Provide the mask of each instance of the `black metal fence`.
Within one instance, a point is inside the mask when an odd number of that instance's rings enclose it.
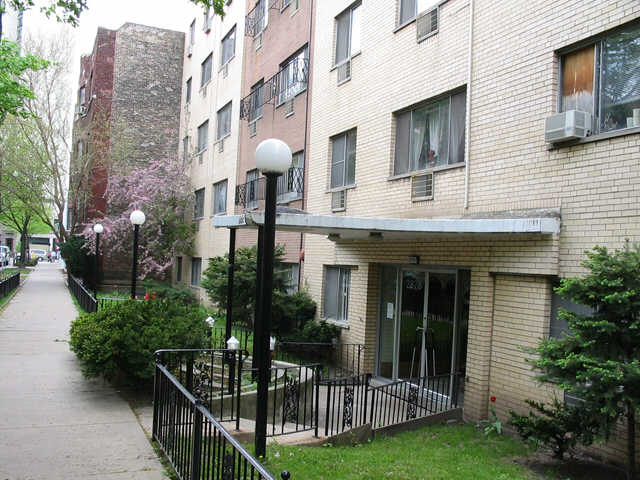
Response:
[[[236,326],[232,326],[231,334],[239,340],[240,344],[240,349],[246,351],[250,351],[249,341],[252,336],[252,331],[244,327]],[[222,326],[216,326],[211,329],[211,338],[212,342],[211,344],[213,348],[222,349],[227,349],[226,340],[226,327]]]
[[[365,345],[359,344],[323,343],[303,342],[277,342],[274,354],[274,359],[299,365],[320,363],[323,367],[323,378],[359,376],[363,368]]]
[[[211,480],[215,479],[232,480],[275,479],[211,414],[203,404],[180,383],[165,366],[156,363],[154,394],[153,440],[157,441],[181,480]],[[281,475],[283,479],[289,478],[289,474],[284,471]]]
[[[100,311],[128,300],[130,298],[118,297],[99,297],[98,300],[98,308]]]
[[[81,282],[68,272],[68,285],[72,293],[78,302],[81,308],[86,312],[92,313],[93,312],[97,312],[98,308],[98,304],[96,300],[92,294],[88,292]]]
[[[462,394],[462,374],[458,373],[417,378],[410,380],[400,380],[390,383],[377,386],[371,388],[371,407],[370,420],[373,429],[379,428],[449,410],[457,407]]]
[[[4,298],[13,290],[19,286],[20,282],[20,273],[18,272],[13,275],[3,278],[0,282],[0,298]]]
[[[246,355],[243,351],[237,350],[215,349],[194,350],[187,349],[175,350],[160,350],[156,352],[156,363],[167,369],[188,392],[192,395],[220,421],[235,421],[238,429],[240,416],[240,397],[243,387],[243,383],[250,383],[243,374],[243,367]]]
[[[363,425],[369,422],[367,413],[370,406],[369,394],[371,374],[365,374],[356,376],[321,380],[322,390],[324,426],[324,436],[332,436]]]

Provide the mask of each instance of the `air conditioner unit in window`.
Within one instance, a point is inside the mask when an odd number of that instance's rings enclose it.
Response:
[[[338,191],[332,192],[332,199],[331,204],[332,212],[344,211],[346,208],[346,197],[347,191],[345,190]]]
[[[248,127],[249,129],[249,136],[252,137],[256,135],[257,133],[257,121],[252,121],[254,122],[249,123]]]
[[[228,63],[225,63],[225,64],[222,69],[222,74],[223,78],[227,78],[228,74]]]
[[[287,100],[284,105],[285,115],[286,116],[288,116],[294,114],[294,98]]]
[[[439,26],[439,7],[433,8],[435,9],[425,11],[419,14],[416,19],[416,36],[418,43],[428,37],[437,33]]]
[[[340,84],[347,81],[351,78],[351,60],[348,60],[337,67],[337,83]]]
[[[263,35],[261,31],[259,34],[254,37],[253,41],[255,49],[256,50],[257,50],[262,47],[262,45]]]
[[[412,201],[433,200],[434,182],[434,178],[433,173],[425,173],[427,174],[416,175],[411,178],[411,197]]]
[[[224,140],[220,140],[218,143],[218,153],[222,153],[224,150]]]
[[[591,132],[591,114],[589,113],[576,110],[571,110],[547,117],[545,123],[545,141],[552,143],[562,142],[575,139],[586,138]]]
[[[191,43],[187,48],[187,56],[190,57],[192,56],[193,52],[193,46]]]

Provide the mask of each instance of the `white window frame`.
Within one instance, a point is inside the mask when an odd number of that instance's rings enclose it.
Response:
[[[408,17],[403,21],[402,20],[403,15],[402,8],[402,0],[398,0],[398,7],[397,28],[408,24],[415,20],[418,15],[429,10],[431,10],[436,7],[441,3],[443,3],[442,0],[413,0],[413,10],[412,15]]]
[[[227,178],[223,180],[213,184],[213,202],[212,209],[213,215],[226,214],[227,208],[228,182]],[[218,207],[219,201],[220,199],[224,203],[224,207],[220,209]]]
[[[351,267],[332,265],[325,265],[324,274],[323,303],[323,318],[337,323],[348,324],[348,316],[351,276]],[[327,294],[328,290],[327,285],[329,280],[328,277],[330,271],[337,270],[338,280],[338,284],[335,289],[336,295],[336,306],[337,310],[335,315],[330,314],[334,312],[327,312]]]
[[[216,139],[217,142],[225,138],[231,134],[231,130],[232,104],[232,100],[225,105],[217,111]],[[223,130],[221,132],[221,126]]]
[[[212,75],[213,55],[212,51],[205,59],[201,64],[201,83],[200,87],[203,88],[211,81]],[[208,72],[208,76],[205,80],[205,73]],[[207,67],[208,64],[208,69]]]
[[[357,129],[354,128],[331,137],[331,158],[329,172],[329,185],[331,191],[340,190],[355,186],[355,171],[357,163]],[[349,137],[352,133],[355,138],[355,147],[354,154],[356,157],[354,163],[353,181],[348,183],[347,172],[349,148]],[[342,171],[343,177],[342,185],[333,185],[333,171],[334,165],[341,162],[343,163]],[[336,162],[333,155],[334,147],[334,143],[341,138],[344,138],[344,146],[342,159],[340,162]]]
[[[220,67],[223,68],[227,64],[235,57],[236,35],[236,24],[226,34],[221,41],[221,63]],[[233,34],[233,45],[230,56],[225,59],[225,42],[228,42],[231,36]]]
[[[194,191],[194,198],[195,196],[194,205],[194,220],[198,220],[204,217],[205,198],[206,192],[204,187]],[[201,201],[198,201],[200,197]]]
[[[354,50],[353,39],[353,18],[355,10],[361,9],[362,5],[362,1],[357,1],[335,17],[335,32],[334,39],[335,47],[333,53],[333,68],[337,67],[347,62],[360,53],[361,49],[361,33],[362,23],[361,18],[362,10],[358,11],[359,20],[358,31],[358,41],[357,50]],[[338,60],[337,58],[338,52],[338,26],[340,17],[349,14],[348,42],[348,46],[347,50],[348,54],[346,58]]]
[[[199,161],[202,162],[204,152],[208,149],[209,125],[209,121],[208,119],[198,126],[198,149]]]

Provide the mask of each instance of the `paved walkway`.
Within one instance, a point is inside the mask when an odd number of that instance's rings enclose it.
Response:
[[[25,284],[0,315],[0,480],[73,479],[122,480],[126,479],[143,480],[165,479],[164,471],[131,409],[113,388],[99,380],[87,380],[83,378],[74,354],[70,352],[67,341],[70,323],[78,314],[65,286],[60,264],[41,263],[28,278]]]

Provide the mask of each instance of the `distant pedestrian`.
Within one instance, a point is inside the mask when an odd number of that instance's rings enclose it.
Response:
[[[47,254],[47,258],[49,263],[53,262],[52,261],[52,255],[51,251],[48,251]]]

